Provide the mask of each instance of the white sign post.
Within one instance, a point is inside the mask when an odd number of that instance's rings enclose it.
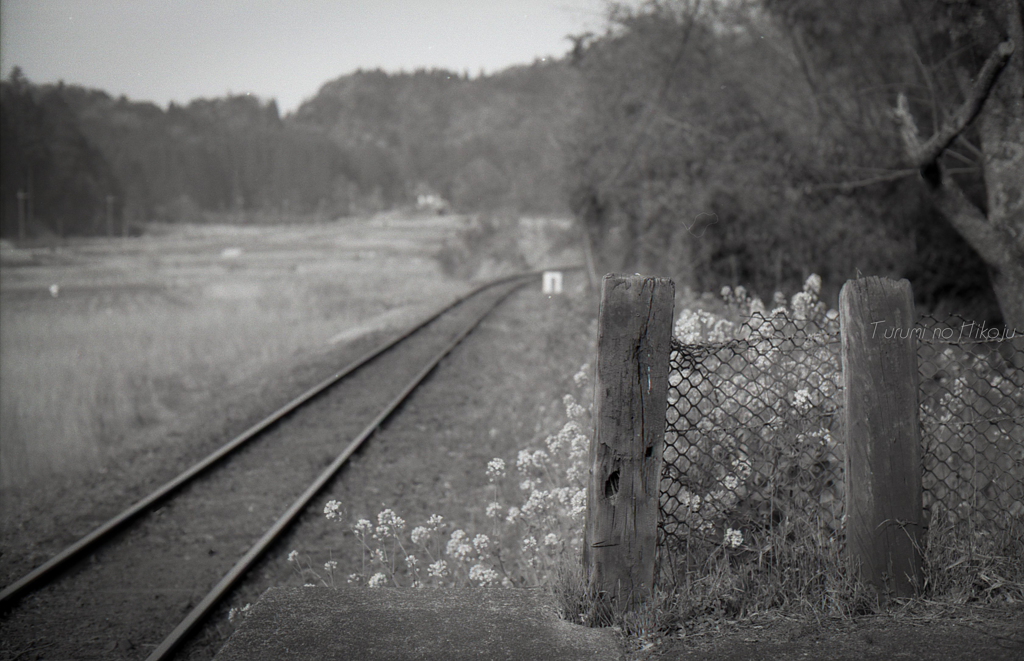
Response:
[[[563,283],[563,275],[561,271],[546,271],[543,273],[542,288],[543,294],[558,294],[562,293]]]

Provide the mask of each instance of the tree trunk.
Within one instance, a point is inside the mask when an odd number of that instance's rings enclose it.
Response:
[[[964,104],[931,139],[922,143],[905,97],[901,94],[896,112],[909,161],[920,169],[933,203],[989,267],[990,281],[1007,326],[1024,333],[1024,175],[1024,32],[1017,0],[1010,0],[1006,3],[1011,41],[999,45],[979,72]],[[968,200],[959,186],[945,171],[939,159],[946,147],[974,118],[978,119],[984,157],[983,168],[987,198],[987,214]]]
[[[1015,328],[1024,333],[1024,42],[1024,35],[1019,8],[1014,1],[1006,3],[1009,15],[1010,34],[1014,41],[1015,48],[1010,60],[997,78],[980,116],[980,133],[984,158],[983,168],[987,195],[988,223],[1000,233],[1007,246],[1005,261],[990,264],[992,284],[1007,326]]]

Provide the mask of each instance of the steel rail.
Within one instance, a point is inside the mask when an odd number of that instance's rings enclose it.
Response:
[[[21,578],[5,587],[0,593],[0,613],[6,612],[24,595],[40,587],[57,573],[97,544],[179,489],[225,457],[340,380],[409,337],[456,306],[487,289],[519,279],[526,280],[537,276],[540,272],[536,271],[503,277],[480,285],[465,293],[389,342],[368,352],[328,378],[309,389],[175,477],[102,524]]]
[[[511,288],[499,297],[462,330],[458,336],[436,355],[376,417],[343,450],[337,457],[224,576],[204,598],[179,624],[146,659],[146,661],[164,661],[176,650],[231,588],[239,581],[251,566],[305,508],[310,500],[327,484],[355,451],[382,425],[449,353],[471,333],[491,311],[514,292],[529,283],[523,282]]]

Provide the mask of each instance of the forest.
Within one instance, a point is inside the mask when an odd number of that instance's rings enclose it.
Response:
[[[279,222],[366,214],[407,204],[419,194],[438,194],[464,212],[504,206],[539,213],[563,210],[559,153],[548,145],[564,130],[569,114],[565,108],[566,65],[537,63],[478,80],[441,70],[389,75],[381,71],[359,71],[330,82],[294,113],[282,118],[274,101],[247,95],[195,100],[186,106],[161,107],[71,85],[33,85],[15,69],[2,85],[3,121],[3,232],[6,237],[18,231],[18,191],[32,200],[32,227],[22,231],[86,235],[107,233],[107,196],[111,196],[114,234],[150,222]]]
[[[797,289],[809,273],[820,273],[832,299],[845,279],[864,273],[908,278],[922,307],[1024,328],[1024,170],[1023,47],[1020,1],[867,0],[851,4],[817,0],[653,0],[636,6],[611,4],[601,34],[570,35],[572,49],[564,56],[474,78],[443,70],[398,73],[359,71],[328,82],[295,112],[282,117],[274,101],[243,95],[162,107],[68,84],[34,85],[15,68],[2,84],[2,230],[4,237],[140,233],[150,221],[268,223],[326,220],[412,206],[419,195],[437,194],[459,213],[570,214],[577,219],[599,270],[663,274],[698,291],[740,284],[764,297]]]

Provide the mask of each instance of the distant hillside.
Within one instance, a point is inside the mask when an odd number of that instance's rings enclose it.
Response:
[[[527,212],[564,211],[562,152],[559,137],[565,135],[571,122],[577,72],[562,62],[538,63],[471,80],[448,71],[389,74],[379,71],[360,71],[331,81],[293,114],[282,118],[275,103],[247,95],[194,101],[185,106],[162,107],[72,85],[34,85],[16,73],[0,84],[3,122],[2,231],[6,237],[18,233],[19,194],[30,234],[102,234],[112,225],[115,234],[153,220],[168,222],[272,222],[311,218],[325,219],[413,204],[418,194],[438,194],[459,211],[506,208]]]

